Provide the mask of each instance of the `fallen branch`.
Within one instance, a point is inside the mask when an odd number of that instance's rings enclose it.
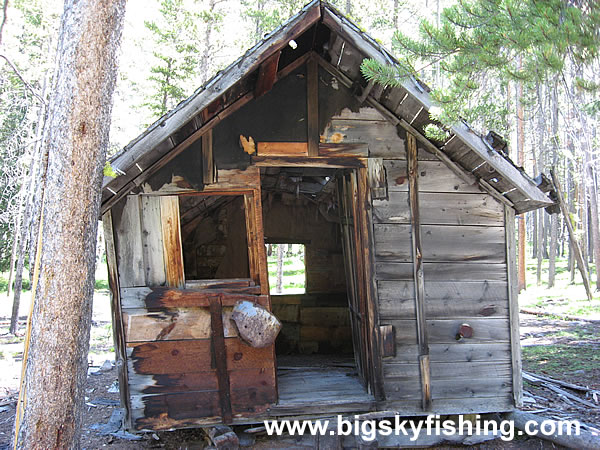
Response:
[[[552,383],[571,389],[584,392],[590,392],[595,390],[582,386],[555,379],[547,376],[531,373],[526,371],[522,371],[524,378],[528,381],[533,381],[536,379],[546,381]]]

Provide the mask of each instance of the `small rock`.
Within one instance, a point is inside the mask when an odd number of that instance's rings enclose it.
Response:
[[[155,433],[153,433],[152,436],[153,439],[157,441],[159,441],[160,440],[159,436]]]
[[[103,372],[106,372],[112,370],[113,367],[111,361],[109,360],[105,360],[99,370]]]
[[[119,393],[119,386],[118,381],[116,381],[112,383],[112,385],[108,388],[107,392],[110,393]]]

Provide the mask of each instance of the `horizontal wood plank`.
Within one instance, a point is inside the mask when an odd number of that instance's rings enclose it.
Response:
[[[458,176],[443,162],[438,160],[432,161],[423,161],[419,160],[418,183],[419,181],[419,192],[436,192],[459,193],[485,193],[475,184],[470,184]],[[388,181],[388,189],[391,191],[399,191],[404,192],[408,191],[408,178],[406,161],[398,160],[384,160],[384,166],[386,170]]]
[[[466,339],[452,343],[440,344],[429,344],[431,362],[441,362],[445,363],[460,362],[510,362],[511,358],[510,351],[510,347],[508,343],[469,343]],[[414,344],[396,345],[396,355],[392,358],[385,360],[389,363],[398,363],[417,364],[419,353],[418,345]]]
[[[510,378],[506,377],[500,378],[496,377],[474,378],[469,376],[465,378],[460,378],[449,380],[432,380],[431,386],[432,400],[441,399],[472,398],[493,398],[508,395],[512,389],[512,383]],[[420,383],[418,380],[412,381],[398,381],[387,379],[385,383],[386,400],[401,400],[412,399],[416,400],[420,398]]]
[[[207,308],[172,308],[159,311],[151,311],[142,308],[132,309],[124,309],[123,314],[123,320],[126,342],[144,342],[168,340],[209,339],[211,335],[211,322],[210,313]],[[234,337],[238,335],[235,325],[231,319],[232,307],[228,307],[223,309],[223,322],[225,337]]]
[[[456,337],[462,324],[469,324],[473,329],[473,336],[470,338],[464,338],[465,342],[473,343],[488,342],[509,342],[509,323],[508,319],[498,318],[481,318],[465,317],[461,319],[427,319],[427,330],[430,343],[456,343]],[[417,343],[417,337],[416,324],[415,320],[401,319],[386,319],[380,318],[381,325],[393,325],[396,331],[396,342],[397,346]]]
[[[193,372],[200,372],[212,369],[211,342],[208,338],[204,340],[162,341],[142,343],[130,343],[127,347],[129,373],[135,373],[145,375],[178,374]],[[272,352],[272,347],[260,348],[254,348],[245,344],[238,338],[225,338],[227,365],[228,370],[255,368],[269,370],[273,367]]]
[[[497,378],[505,378],[510,380],[512,376],[512,367],[510,362],[437,362],[431,364],[431,374],[432,384],[439,380],[457,381],[462,378],[469,379],[492,377]],[[383,363],[385,382],[419,380],[419,364],[411,364],[388,362],[387,360]]]
[[[438,399],[433,401],[430,413],[434,413],[442,415],[471,414],[493,412],[499,412],[510,411],[514,409],[514,404],[510,395],[499,395],[496,397],[485,397],[481,398],[477,397],[467,398],[467,397],[451,399]],[[384,410],[399,411],[404,416],[423,416],[424,414],[421,404],[421,400],[387,400],[378,403],[378,410]]]
[[[275,155],[279,156],[294,155],[296,156],[301,155],[308,156],[308,146],[307,142],[258,142],[257,147],[257,154],[260,156],[271,156]]]
[[[427,281],[507,281],[507,266],[503,263],[482,263],[478,264],[455,262],[445,262],[441,263],[423,263],[424,279]],[[376,265],[377,280],[413,280],[412,264],[405,262],[401,263],[391,262],[378,262]]]
[[[468,301],[472,300],[483,301],[495,301],[508,298],[506,282],[483,281],[465,282],[451,281],[437,282],[434,281],[425,283],[425,297],[426,301],[438,299],[456,299],[462,301]],[[380,300],[397,299],[414,299],[414,283],[411,281],[383,281],[378,281],[378,292]]]
[[[450,225],[482,225],[500,227],[504,226],[504,206],[488,194],[426,193],[419,193],[419,204],[420,224],[425,225],[445,224]],[[387,199],[379,200],[373,200],[373,219],[375,223],[410,224],[410,210],[408,206],[408,192],[390,191]]]
[[[421,231],[424,262],[450,262],[455,261],[484,263],[504,263],[506,259],[504,231],[502,227],[470,226],[440,225],[422,225]],[[389,261],[398,262],[412,262],[410,225],[374,224],[375,252],[377,262]]]

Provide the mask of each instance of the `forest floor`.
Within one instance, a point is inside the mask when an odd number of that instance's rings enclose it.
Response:
[[[562,419],[576,419],[594,429],[600,429],[600,340],[599,300],[588,302],[580,285],[549,289],[529,285],[520,298],[520,306],[528,311],[545,315],[521,313],[521,342],[523,350],[523,369],[532,374],[547,376],[589,388],[588,392],[563,389],[585,401],[599,405],[594,408],[565,397],[548,387],[524,381],[524,410],[539,412],[540,416]],[[104,362],[114,360],[108,290],[97,289],[94,298],[94,308],[89,357],[90,373],[86,390],[86,406],[81,446],[86,449],[109,447],[122,449],[162,448],[173,449],[198,449],[207,447],[208,441],[201,429],[142,434],[139,440],[129,440],[131,435],[102,434],[110,431],[111,418],[118,409],[119,399],[116,368]],[[8,319],[10,315],[10,301],[2,299],[0,303],[0,450],[10,448],[21,367],[25,321],[21,320],[17,337],[8,334]],[[512,442],[492,441],[470,448],[558,448],[552,444],[535,438],[519,438]],[[263,437],[253,443],[252,448],[311,448],[315,442],[299,441],[289,437],[276,443]],[[21,318],[24,319],[28,309],[29,293],[25,291],[20,311]],[[564,320],[565,315],[576,316],[581,320]],[[529,280],[536,280],[529,272]],[[566,276],[563,270],[558,276]],[[235,431],[243,431],[244,427]]]

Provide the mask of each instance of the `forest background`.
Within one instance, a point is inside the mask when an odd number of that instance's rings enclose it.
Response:
[[[509,141],[508,155],[529,174],[548,173],[553,166],[564,190],[569,213],[594,289],[600,288],[600,278],[593,263],[600,259],[600,236],[598,228],[599,106],[600,61],[597,56],[597,44],[564,47],[559,56],[530,46],[541,40],[569,43],[573,18],[555,10],[569,4],[588,17],[593,16],[594,2],[539,2],[427,0],[335,0],[334,5],[393,52],[408,68],[405,76],[415,75],[434,88],[433,94],[442,107],[436,112],[442,121],[468,120],[474,129],[485,134],[490,128]],[[304,0],[128,0],[108,153],[115,153],[151,124],[304,6]],[[14,302],[11,332],[15,332],[21,292],[29,284],[27,267],[35,258],[35,237],[31,230],[37,230],[43,182],[41,134],[54,75],[56,43],[62,4],[59,0],[4,0],[0,37],[0,270],[3,274],[0,285]],[[567,296],[570,301],[586,300],[568,236],[565,216],[547,213],[542,210],[519,217],[519,287],[535,292],[535,300]],[[476,68],[457,57],[461,30],[494,27],[487,40],[470,40],[485,62]],[[542,36],[527,36],[535,31],[514,20],[528,13],[517,5],[535,5]],[[600,315],[600,305],[597,300],[577,305],[566,313]],[[512,39],[512,46],[520,50],[500,59],[493,38]],[[384,73],[390,83],[399,73]],[[99,236],[99,258],[104,244]],[[536,285],[546,290],[541,295],[536,289]],[[432,136],[444,130],[430,130]],[[526,278],[527,260],[531,271]]]

